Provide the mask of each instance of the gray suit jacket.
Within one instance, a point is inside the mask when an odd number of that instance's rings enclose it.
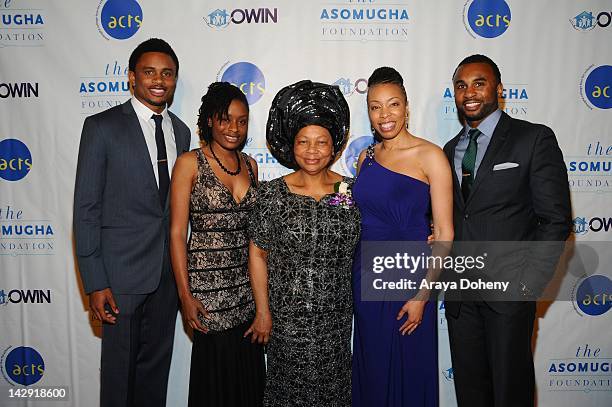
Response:
[[[77,260],[86,294],[109,287],[117,294],[145,294],[154,291],[158,285],[168,247],[169,233],[169,204],[161,209],[158,189],[144,136],[132,104],[128,102],[86,118],[83,127],[80,144],[76,177],[73,218]],[[178,156],[190,147],[190,132],[187,126],[171,112]]]

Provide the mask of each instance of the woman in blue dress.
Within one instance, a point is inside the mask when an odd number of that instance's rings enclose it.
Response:
[[[353,196],[361,212],[362,222],[361,241],[410,241],[425,242],[432,232],[436,242],[450,242],[453,238],[452,207],[452,182],[450,166],[442,150],[437,146],[407,132],[408,102],[401,75],[393,68],[383,67],[375,70],[369,79],[367,99],[369,119],[378,143],[361,152],[358,162],[358,175],[353,190]],[[429,298],[426,290],[419,291],[418,295],[406,301],[362,301],[362,288],[361,253],[357,250],[353,267],[353,289],[355,324],[353,353],[352,402],[355,407],[383,407],[422,406],[433,407],[438,405],[437,335],[436,298]],[[433,219],[434,231],[429,228]]]

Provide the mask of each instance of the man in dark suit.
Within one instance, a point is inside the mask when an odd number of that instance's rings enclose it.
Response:
[[[495,268],[504,268],[504,275],[510,277],[512,292],[501,301],[481,295],[466,301],[466,293],[461,293],[455,298],[447,298],[445,305],[448,324],[457,401],[460,407],[533,406],[535,381],[531,343],[535,310],[535,300],[545,287],[554,271],[571,226],[570,198],[566,168],[554,134],[548,127],[512,118],[498,108],[498,101],[503,89],[499,69],[491,59],[482,55],[473,55],[460,62],[453,76],[456,107],[465,124],[459,134],[447,143],[444,150],[454,171],[454,225],[456,242],[523,242],[522,250],[494,259]],[[503,253],[506,249],[503,243],[490,243],[487,249]],[[487,270],[494,275],[498,270]]]
[[[170,266],[168,246],[169,234],[169,210],[168,195],[171,169],[177,157],[190,147],[190,132],[187,126],[167,109],[175,90],[179,66],[176,54],[164,40],[151,39],[140,44],[129,58],[129,79],[134,96],[125,103],[87,118],[83,126],[79,151],[74,200],[74,231],[78,266],[94,318],[103,321],[101,368],[101,406],[165,406],[168,375],[170,366],[176,315],[178,308],[176,289]]]

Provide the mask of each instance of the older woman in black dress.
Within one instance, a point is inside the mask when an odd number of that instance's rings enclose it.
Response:
[[[352,315],[351,278],[352,257],[359,234],[359,213],[350,196],[350,181],[330,169],[336,155],[340,153],[348,137],[349,113],[347,104],[338,88],[308,81],[302,81],[281,90],[274,99],[269,115],[267,138],[272,154],[284,165],[297,170],[288,175],[263,184],[258,191],[258,198],[250,220],[249,269],[256,307],[256,318],[249,331],[253,340],[263,343],[269,342],[267,347],[268,365],[264,405],[269,406],[351,406],[351,361],[350,344]]]

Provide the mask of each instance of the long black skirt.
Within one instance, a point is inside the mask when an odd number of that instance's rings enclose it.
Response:
[[[262,407],[265,382],[265,363],[263,346],[258,344],[252,344],[249,337],[243,339],[243,335],[250,325],[249,321],[227,331],[203,334],[195,330],[192,349],[189,394],[189,407]]]

